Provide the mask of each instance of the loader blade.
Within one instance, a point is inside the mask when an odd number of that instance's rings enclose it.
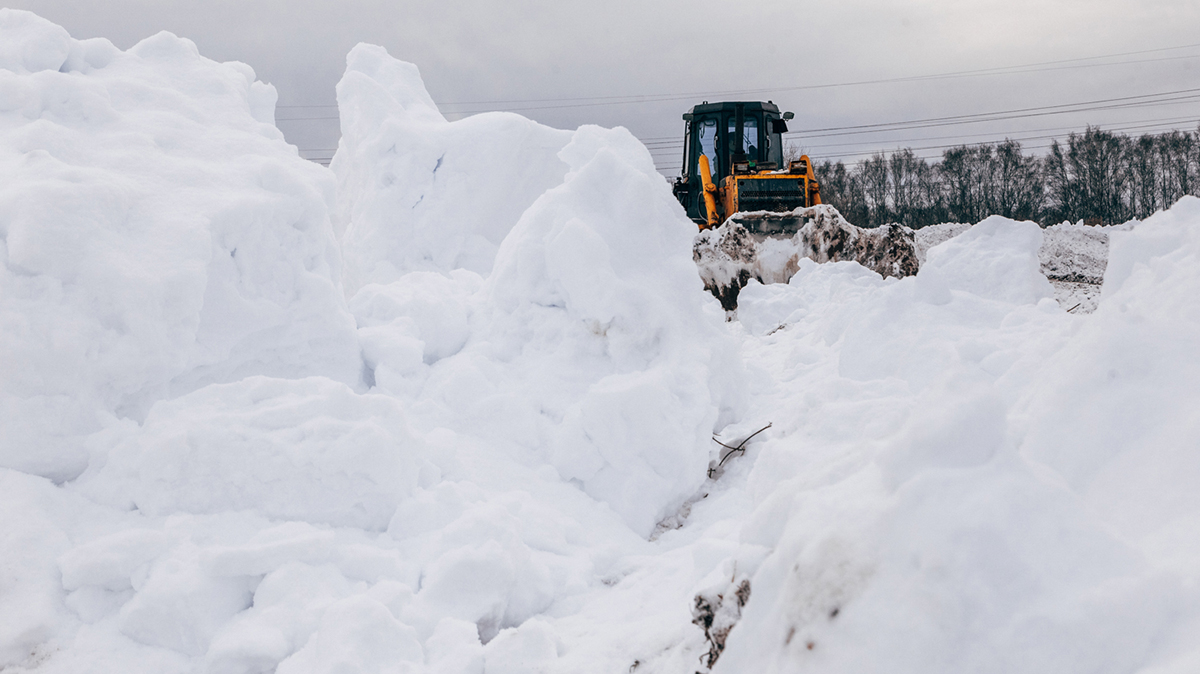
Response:
[[[884,276],[902,277],[917,274],[918,266],[913,230],[900,224],[868,229],[859,228],[846,221],[833,206],[819,205],[783,213],[760,211],[734,214],[718,228],[700,231],[694,242],[693,255],[706,289],[716,297],[731,317],[736,309],[739,291],[753,278],[762,283],[786,283],[798,269],[800,259],[806,257],[820,263],[845,260],[852,260]]]

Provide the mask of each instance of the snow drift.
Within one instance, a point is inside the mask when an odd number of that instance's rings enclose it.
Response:
[[[1045,231],[996,218],[930,247],[918,274],[889,279],[855,262],[799,260],[788,284],[746,283],[735,323],[706,292],[691,260],[694,231],[644,150],[624,129],[555,131],[508,114],[448,122],[438,115],[414,68],[365,45],[352,52],[339,94],[346,134],[333,173],[298,160],[269,123],[272,92],[241,66],[204,61],[187,41],[161,34],[122,54],[103,41],[78,41],[29,13],[0,11],[0,171],[4,171],[0,339],[4,340],[0,505],[0,668],[17,672],[678,672],[911,671],[1182,672],[1196,669],[1200,611],[1196,445],[1200,200],[1189,198],[1131,230],[1113,233],[1100,306],[1093,315],[1071,315],[1052,299],[1044,268]],[[771,422],[737,453],[708,439],[734,446]]]
[[[0,291],[0,349],[5,353],[0,379],[0,464],[60,480],[76,476],[87,463],[83,438],[122,417],[141,418],[156,400],[256,374],[290,377],[322,374],[355,386],[362,368],[350,315],[340,292],[339,256],[330,221],[335,185],[325,172],[300,159],[273,124],[274,88],[256,81],[249,66],[205,60],[192,43],[163,32],[122,53],[104,39],[75,41],[60,28],[23,11],[0,12]]]
[[[739,370],[731,341],[717,329],[688,254],[694,228],[666,190],[647,150],[624,129],[582,128],[572,133],[553,130],[512,115],[481,115],[450,124],[436,112],[414,67],[391,60],[381,49],[361,44],[350,55],[338,98],[349,113],[344,123],[347,135],[333,165],[349,198],[345,237],[347,267],[375,270],[352,301],[377,385],[394,393],[414,392],[445,405],[445,422],[457,431],[515,444],[614,509],[643,536],[700,486],[709,457],[707,441],[723,408],[727,416],[739,403]],[[401,138],[425,148],[397,152]]]

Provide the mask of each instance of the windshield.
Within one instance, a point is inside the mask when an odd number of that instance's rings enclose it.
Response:
[[[731,150],[735,152],[739,150],[746,153],[748,158],[757,162],[758,156],[758,130],[757,119],[750,117],[745,118],[743,124],[743,132],[741,140],[740,147],[737,145],[735,137],[736,131],[736,124],[734,118],[729,118],[729,136],[731,140]]]

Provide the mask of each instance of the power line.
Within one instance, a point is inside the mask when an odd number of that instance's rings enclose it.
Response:
[[[1060,134],[1019,137],[1006,137],[1002,140],[998,139],[968,143],[960,143],[944,145],[936,145],[916,147],[903,147],[897,146],[897,150],[910,150],[914,151],[935,150],[941,150],[967,146],[973,146],[995,144],[1010,140],[1019,142],[1033,140],[1046,140],[1059,138]],[[1123,127],[1108,127],[1108,131],[1118,132],[1132,130],[1175,126],[1169,123],[1161,123]],[[887,153],[881,150],[863,151],[841,154],[821,155],[820,158],[868,156]],[[1023,147],[1023,149],[1036,149],[1050,145]],[[1198,122],[1200,118],[1190,118],[1189,122]],[[814,159],[819,157],[813,155],[809,156]]]
[[[1194,116],[1189,116],[1164,119],[1146,120],[1138,120],[1130,122],[1126,126],[1116,127],[1108,127],[1114,130],[1128,130],[1194,122],[1198,118]],[[821,145],[803,145],[803,147],[814,149],[823,149],[845,147],[853,147],[871,144],[877,145],[881,142],[892,142],[890,141],[872,141],[825,144]],[[944,136],[925,137],[913,140],[900,140],[894,142],[924,142],[934,140],[947,140],[957,138],[969,138],[978,137],[979,134],[957,134]],[[1024,130],[1018,133],[1033,133],[1057,131],[1077,131],[1079,126],[1065,126],[1048,128]]]
[[[1139,95],[1007,110],[920,119],[825,128],[788,132],[786,136],[802,135],[811,138],[845,136],[863,133],[876,133],[989,121],[998,121],[1039,116],[1043,114],[1060,114],[1188,102],[1194,99],[1200,99],[1200,88],[1195,88]],[[658,147],[682,147],[683,142],[681,138],[676,137],[672,140],[657,141],[645,138],[644,143]]]
[[[898,141],[895,148],[886,150],[880,149],[842,153],[824,154],[814,154],[806,152],[812,160],[831,159],[846,159],[854,157],[868,157],[876,155],[893,153],[897,151],[909,150],[922,159],[940,159],[942,153],[924,154],[931,150],[942,150],[960,147],[971,147],[996,144],[1009,140],[1014,140],[1022,143],[1022,150],[1037,150],[1051,148],[1053,143],[1033,145],[1025,145],[1023,141],[1057,139],[1061,134],[1017,137],[1007,136],[1003,139],[980,140],[975,142],[925,146],[901,146],[905,143],[919,142],[933,139],[925,139]],[[1196,117],[1178,118],[1179,119],[1145,120],[1149,123],[1106,127],[1109,132],[1119,132],[1143,129],[1158,129],[1160,133],[1176,130],[1181,122],[1200,124],[1200,118]],[[681,167],[677,154],[672,153],[672,163],[655,163],[658,170],[677,170]],[[1073,127],[1064,127],[1059,129],[1069,129]]]
[[[507,111],[556,109],[659,102],[706,97],[727,98],[753,94],[837,88],[892,83],[922,81],[1003,74],[1016,74],[1088,67],[1101,67],[1200,58],[1200,54],[1192,55],[1044,68],[1040,66],[1109,58],[1125,55],[1200,47],[1200,43],[1181,46],[1038,63],[968,70],[934,74],[822,84],[720,91],[599,97],[466,102],[462,103],[443,103],[439,106],[476,105],[498,106],[524,102],[566,103],[562,105],[536,106],[513,106],[502,108]],[[495,110],[496,106],[478,110],[458,110],[452,111],[463,114]]]
[[[808,85],[717,91],[709,91],[663,94],[621,95],[590,97],[569,97],[443,102],[438,107],[471,106],[475,105],[496,106],[510,106],[523,103],[569,103],[559,106],[510,107],[509,110],[534,110],[621,104],[651,103],[700,97],[727,97],[770,92],[782,92],[846,87],[1000,74],[1015,74],[1083,67],[1101,67],[1200,58],[1200,54],[1077,65],[1084,62],[1196,48],[1200,46],[1200,42],[1182,45],[1091,56],[921,75]],[[275,106],[279,109],[337,109],[337,104],[291,104]],[[338,119],[335,117],[319,117],[289,118],[285,121],[308,121]],[[453,112],[468,114],[475,111],[458,110]],[[1075,64],[1064,68],[1043,66],[1064,66],[1064,64]]]
[[[631,99],[635,102],[645,99],[657,99],[668,100],[680,97],[692,97],[708,95],[735,95],[777,90],[783,91],[826,88],[909,81],[916,79],[926,79],[990,73],[1031,67],[1101,59],[1132,55],[1200,47],[1199,43],[1178,46],[1061,60],[924,75],[812,85],[804,85],[779,89],[765,88],[734,90],[719,92],[695,92],[671,94],[629,95],[618,96],[534,99],[519,99],[463,102],[447,102],[442,105],[489,105],[493,104],[624,100]],[[1195,58],[1200,55],[1191,55],[1158,60],[1170,60]],[[1120,65],[1145,62],[1141,60],[1100,65]]]
[[[1200,97],[1200,88],[1192,88],[1158,93],[1103,99],[1073,103],[1031,107],[983,113],[978,113],[892,122],[813,129],[791,132],[787,135],[807,134],[805,135],[841,131],[852,131],[866,129],[881,129],[886,127],[903,128],[926,128],[922,126],[906,126],[910,125],[926,125],[935,126],[956,123],[967,123],[971,121],[996,121],[1029,116],[1040,116],[1033,114],[1026,115],[1020,113],[1031,113],[1069,108],[1079,108],[1072,110],[1063,110],[1063,112],[1082,112],[1108,108],[1110,106],[1082,107],[1104,104],[1185,94],[1184,99]],[[1166,99],[1162,101],[1144,101],[1147,105],[1182,99]],[[1010,118],[1006,115],[1017,115]]]

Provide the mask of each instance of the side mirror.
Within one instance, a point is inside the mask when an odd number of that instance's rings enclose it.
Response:
[[[771,119],[772,133],[778,134],[787,133],[788,129],[786,121],[779,119]]]
[[[792,112],[784,112],[782,116],[783,120],[790,120],[794,118],[794,113]]]
[[[693,120],[693,114],[691,113],[684,113],[682,117],[683,121],[689,121],[689,122]]]

